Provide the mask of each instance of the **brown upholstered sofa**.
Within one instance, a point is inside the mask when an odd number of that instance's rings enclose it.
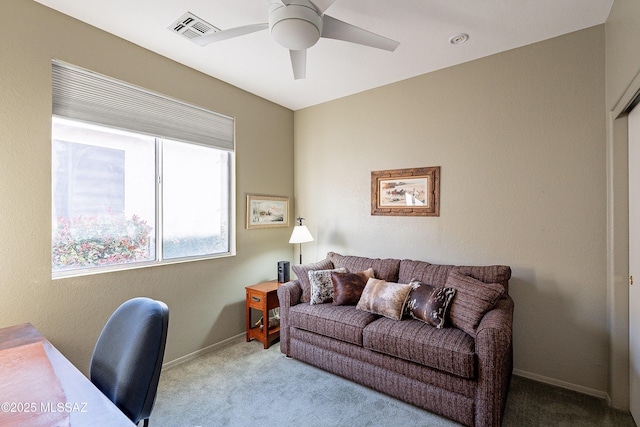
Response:
[[[508,293],[508,282],[512,272],[508,266],[466,266],[438,265],[420,261],[392,259],[372,259],[354,256],[345,256],[330,252],[322,262],[292,268],[299,278],[279,286],[278,293],[280,308],[280,349],[285,354],[394,397],[469,426],[501,426],[512,370],[512,324],[514,303]],[[340,268],[352,273],[372,268],[376,278],[403,284],[415,280],[435,286],[449,286],[452,276],[469,278],[468,282],[478,284],[478,295],[482,295],[483,284],[500,284],[504,292],[468,333],[447,323],[442,329],[412,318],[395,320],[358,309],[354,305],[309,304],[308,291],[307,271]],[[456,317],[466,316],[463,293],[458,291],[451,302],[451,311],[457,303]]]

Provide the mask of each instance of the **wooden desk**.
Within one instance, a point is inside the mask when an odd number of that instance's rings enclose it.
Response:
[[[0,425],[61,426],[135,426],[131,421],[36,329],[30,323],[0,329]]]

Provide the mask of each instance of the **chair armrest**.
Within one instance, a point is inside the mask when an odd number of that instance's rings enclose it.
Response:
[[[302,289],[299,281],[297,279],[283,284],[279,286],[277,292],[280,308],[280,351],[286,355],[289,355],[289,313],[290,307],[294,306],[300,303],[300,299],[302,294]]]
[[[293,306],[299,304],[302,293],[302,289],[300,283],[298,279],[281,284],[277,291],[280,304],[281,308],[284,305],[289,306]]]
[[[482,334],[486,335],[494,333],[502,333],[510,343],[512,335],[513,319],[514,303],[512,299],[509,295],[505,295],[504,297],[497,301],[493,309],[486,313],[484,317],[481,320],[476,332],[477,337]]]
[[[506,295],[496,303],[495,307],[485,315],[481,321],[476,334],[476,352],[478,359],[478,385],[476,401],[475,425],[501,426],[513,367],[512,331],[514,304],[510,296]]]

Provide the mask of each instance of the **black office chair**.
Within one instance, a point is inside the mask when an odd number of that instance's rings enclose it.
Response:
[[[120,410],[136,424],[142,419],[146,427],[154,404],[165,350],[169,314],[167,305],[162,302],[143,297],[138,297],[125,302],[111,315],[97,341],[91,361],[90,370],[90,379]]]

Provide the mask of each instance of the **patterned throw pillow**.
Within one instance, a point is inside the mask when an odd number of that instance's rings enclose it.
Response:
[[[401,320],[407,298],[413,286],[407,284],[400,284],[372,278],[367,283],[357,304],[356,309],[373,313],[395,320]]]
[[[306,303],[310,302],[311,285],[309,280],[308,271],[320,270],[333,269],[334,267],[333,263],[329,259],[325,259],[316,263],[313,263],[301,265],[294,265],[291,267],[294,272],[299,280],[302,291],[300,301]]]
[[[358,273],[331,273],[331,279],[333,283],[333,305],[356,305],[369,279],[374,277],[374,271],[372,267],[366,270]]]
[[[308,272],[309,281],[311,286],[310,297],[309,303],[312,305],[325,303],[333,301],[333,284],[331,278],[332,272],[338,272],[343,273],[347,271],[344,267],[332,270],[316,270]]]
[[[448,309],[452,299],[455,294],[455,289],[446,287],[435,287],[413,279],[410,284],[412,289],[409,295],[406,308],[406,312],[410,317],[420,320],[437,328],[441,328],[444,326]]]
[[[475,338],[477,328],[482,318],[487,312],[493,308],[495,304],[502,296],[504,292],[503,286],[497,283],[486,283],[468,276],[455,272],[451,272],[446,282],[447,286],[456,289],[456,294],[450,306],[449,315],[452,325],[457,328],[462,330]]]

